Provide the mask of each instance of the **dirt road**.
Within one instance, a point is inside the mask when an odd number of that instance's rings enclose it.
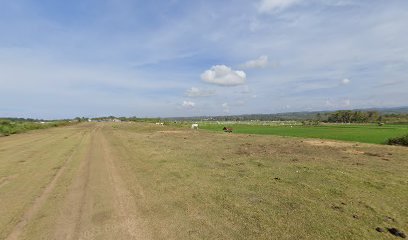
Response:
[[[197,239],[394,239],[388,232],[377,232],[376,227],[387,228],[394,227],[406,232],[408,224],[408,184],[406,176],[408,169],[408,148],[376,145],[241,134],[229,134],[192,130],[187,126],[161,126],[145,123],[83,123],[78,125],[36,131],[0,138],[0,239],[12,240],[19,239]]]
[[[1,173],[1,223],[0,239],[12,240],[17,239],[146,239],[150,238],[143,221],[139,218],[133,195],[128,190],[116,166],[117,158],[113,152],[111,146],[102,130],[104,125],[84,125],[60,129],[43,132],[36,132],[0,139]],[[17,163],[18,167],[10,166]],[[7,205],[11,209],[4,209]]]

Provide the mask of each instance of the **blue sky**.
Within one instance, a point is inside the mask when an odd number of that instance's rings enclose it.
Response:
[[[60,1],[0,0],[0,116],[44,118],[67,118],[79,116],[93,117],[107,115],[149,117],[216,115],[346,109],[373,107],[408,106],[408,1],[402,0],[262,0],[188,1],[84,0]]]

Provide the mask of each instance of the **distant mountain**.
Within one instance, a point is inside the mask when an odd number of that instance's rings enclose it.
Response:
[[[238,115],[216,116],[209,116],[187,117],[183,117],[163,118],[169,120],[184,120],[199,121],[203,120],[224,121],[245,121],[249,120],[272,121],[276,121],[295,120],[299,121],[306,120],[325,120],[332,113],[339,110],[334,110],[332,111],[315,111],[293,112],[289,112],[269,114],[248,114]],[[408,107],[395,107],[391,108],[376,108],[356,109],[351,110],[353,111],[377,111],[380,115],[395,114],[408,114]]]
[[[376,111],[380,113],[381,115],[390,114],[408,114],[408,106],[404,107],[400,107],[386,108],[373,108],[361,109],[357,109],[355,110],[364,111]]]

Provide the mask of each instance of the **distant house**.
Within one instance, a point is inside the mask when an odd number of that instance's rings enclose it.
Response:
[[[121,122],[121,120],[119,119],[114,119],[111,121],[116,122]]]

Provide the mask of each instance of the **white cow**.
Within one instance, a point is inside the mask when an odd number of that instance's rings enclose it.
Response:
[[[191,125],[191,129],[198,129],[198,125],[199,124],[195,123]]]

